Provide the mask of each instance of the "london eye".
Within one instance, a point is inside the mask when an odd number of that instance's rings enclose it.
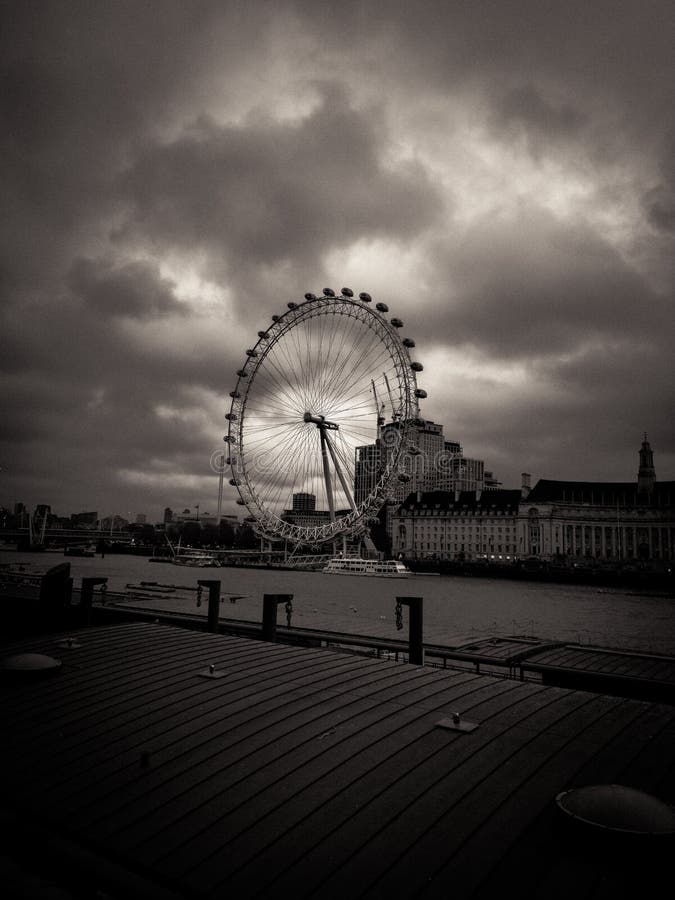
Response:
[[[426,394],[416,386],[416,373],[423,367],[409,357],[415,341],[401,337],[402,320],[388,316],[388,306],[361,292],[357,297],[346,287],[338,294],[326,287],[321,296],[308,293],[301,302],[289,302],[285,313],[273,316],[269,327],[260,330],[238,373],[229,412],[226,462],[239,496],[237,503],[247,507],[260,534],[271,539],[284,539],[299,544],[318,544],[341,536],[363,534],[374,520],[397,480],[408,478],[400,469],[411,431],[419,417],[418,400]]]

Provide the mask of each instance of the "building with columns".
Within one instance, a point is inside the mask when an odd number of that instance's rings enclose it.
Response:
[[[645,434],[639,454],[639,466],[636,482],[580,482],[540,480],[521,502],[521,533],[523,554],[548,559],[564,558],[572,561],[593,560],[604,563],[659,561],[672,561],[675,549],[675,481],[657,482],[652,450]]]
[[[645,435],[639,454],[639,469],[634,482],[589,482],[540,480],[530,489],[530,474],[523,474],[521,490],[412,492],[391,516],[390,536],[393,553],[409,559],[432,558],[441,560],[516,559],[532,558],[561,565],[590,564],[605,566],[649,563],[658,567],[675,559],[675,481],[657,482],[652,451]]]

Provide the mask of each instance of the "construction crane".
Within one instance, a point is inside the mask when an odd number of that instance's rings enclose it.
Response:
[[[383,375],[389,396],[390,401],[392,409],[392,421],[398,421],[401,417],[401,412],[400,408],[396,409],[394,405],[393,397],[388,379],[386,373],[383,373]]]
[[[375,401],[377,420],[377,437],[378,443],[381,436],[381,428],[385,422],[385,418],[383,414],[385,408],[385,404],[383,401],[380,405],[374,381],[371,378],[372,389]]]

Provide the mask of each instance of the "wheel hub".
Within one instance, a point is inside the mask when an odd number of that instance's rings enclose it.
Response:
[[[325,416],[316,416],[307,410],[304,414],[303,419],[305,423],[314,423],[321,429],[339,430],[339,424],[326,420]]]

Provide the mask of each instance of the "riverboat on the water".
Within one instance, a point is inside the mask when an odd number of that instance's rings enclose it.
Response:
[[[185,550],[176,553],[171,562],[176,565],[199,567],[220,567],[221,563],[218,557],[211,552],[198,550]]]
[[[171,554],[172,555],[164,560],[175,565],[195,567],[220,567],[222,563],[221,559],[212,551],[197,548],[187,547],[181,547],[181,539],[179,538],[178,546],[173,547],[167,536],[166,540]],[[151,561],[158,561],[156,555]]]
[[[330,560],[322,571],[327,574],[391,577],[400,578],[409,576],[413,574],[404,564],[396,560],[365,559],[356,557],[338,557]]]

